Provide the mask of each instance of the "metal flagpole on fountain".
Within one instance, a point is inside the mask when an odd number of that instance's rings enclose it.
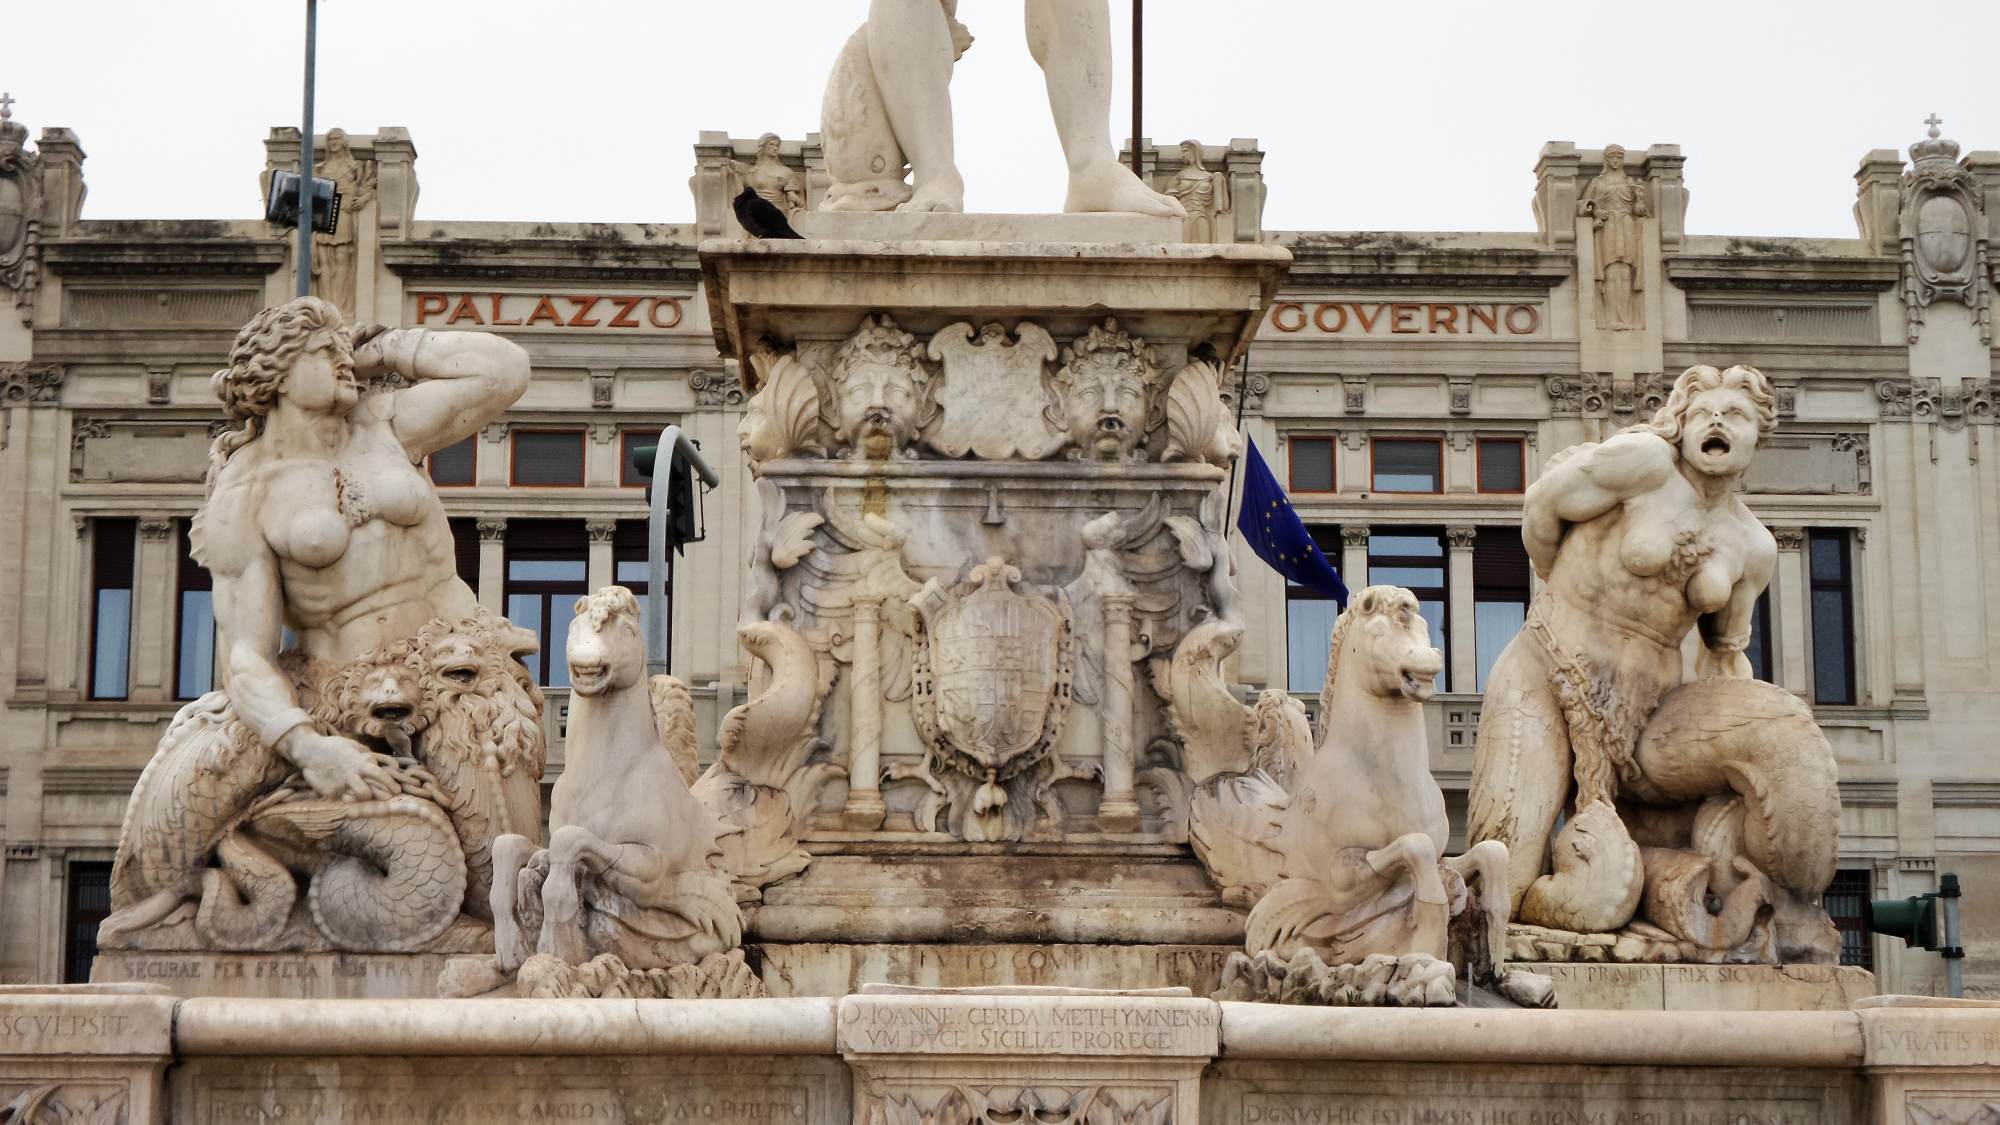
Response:
[[[1139,148],[1142,135],[1143,41],[1143,0],[1132,0],[1132,94],[1131,153],[1132,169],[1135,175],[1143,178],[1143,158]]]
[[[297,271],[295,296],[302,297],[309,295],[311,282],[311,258],[313,214],[312,197],[314,153],[314,124],[313,119],[315,66],[316,0],[306,0],[306,22],[301,154],[298,184],[297,251]]]

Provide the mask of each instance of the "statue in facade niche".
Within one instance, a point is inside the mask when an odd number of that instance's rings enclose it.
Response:
[[[1782,689],[1753,679],[1745,653],[1756,603],[1776,564],[1776,541],[1736,496],[1743,471],[1777,422],[1771,382],[1754,368],[1696,366],[1685,371],[1652,421],[1557,454],[1525,495],[1523,534],[1534,569],[1544,580],[1523,628],[1498,658],[1485,690],[1470,795],[1470,837],[1505,843],[1509,856],[1508,887],[1516,921],[1574,934],[1609,934],[1638,919],[1613,957],[1653,959],[1831,961],[1839,947],[1820,900],[1837,858],[1839,801],[1832,752],[1804,705]],[[1682,685],[1681,643],[1691,629],[1699,631],[1698,680]],[[1553,874],[1542,873],[1553,848]]]
[[[1594,270],[1597,298],[1597,324],[1603,329],[1620,330],[1644,329],[1645,315],[1642,294],[1644,284],[1643,219],[1651,214],[1646,184],[1628,176],[1624,169],[1626,152],[1616,144],[1605,147],[1603,172],[1582,192],[1577,213],[1590,221],[1593,233]]]
[[[1184,239],[1191,243],[1209,243],[1226,240],[1218,237],[1218,217],[1231,209],[1226,174],[1205,168],[1201,143],[1196,140],[1185,140],[1180,145],[1183,164],[1166,189],[1166,193],[1180,203],[1185,210]]]
[[[453,543],[442,506],[419,466],[424,456],[473,434],[519,399],[530,377],[526,353],[497,335],[349,329],[332,303],[309,296],[264,310],[240,331],[214,387],[233,426],[214,439],[204,502],[190,530],[196,558],[212,571],[223,684],[179,713],[136,787],[126,815],[112,881],[112,915],[99,934],[106,948],[402,950],[482,945],[494,836],[540,833],[541,696],[519,659],[536,650],[536,637],[483,610],[455,570]],[[361,395],[363,380],[399,375],[404,389]],[[296,632],[296,646],[280,652],[285,629]]]
[[[949,83],[955,62],[972,40],[955,18],[956,0],[871,0],[868,20],[843,48],[829,78],[821,115],[832,187],[822,207],[829,210],[963,211],[965,186],[956,164]],[[1030,49],[1044,72],[1052,112],[1070,172],[1065,212],[1134,212],[1175,218],[1184,214],[1178,201],[1150,189],[1117,160],[1110,136],[1111,58],[1108,0],[1024,0]],[[902,181],[906,162],[913,182]]]
[[[1429,739],[1421,705],[1432,696],[1443,663],[1409,590],[1377,585],[1359,592],[1335,623],[1320,704],[1322,725],[1317,746],[1302,741],[1303,713],[1286,721],[1284,693],[1267,692],[1251,717],[1259,738],[1276,735],[1275,744],[1256,748],[1251,770],[1217,773],[1197,788],[1191,809],[1190,840],[1227,900],[1250,905],[1244,950],[1226,965],[1220,998],[1338,1004],[1455,1005],[1457,960],[1471,981],[1527,1006],[1548,1006],[1553,992],[1547,979],[1505,969],[1507,848],[1488,840],[1457,858],[1443,855],[1449,832],[1443,795],[1430,770]]]
[[[348,317],[356,316],[360,215],[373,204],[376,192],[376,166],[373,160],[362,160],[354,156],[344,130],[328,129],[324,156],[315,166],[316,177],[333,181],[342,198],[342,217],[335,233],[314,233],[312,272],[314,294],[333,302]]]
[[[804,178],[799,171],[788,166],[780,159],[781,138],[777,134],[766,132],[759,137],[755,163],[730,161],[730,169],[739,180],[767,202],[778,208],[790,219],[806,209],[806,190]]]
[[[28,323],[41,278],[40,228],[43,196],[40,156],[26,150],[28,130],[12,119],[11,97],[0,93],[0,285],[12,291],[23,322]]]

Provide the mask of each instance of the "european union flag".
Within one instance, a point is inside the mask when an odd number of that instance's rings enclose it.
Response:
[[[1288,580],[1334,599],[1344,607],[1349,593],[1336,569],[1321,552],[1266,465],[1253,441],[1249,441],[1239,528],[1255,554]]]

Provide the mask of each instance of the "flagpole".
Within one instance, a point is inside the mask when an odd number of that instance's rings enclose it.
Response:
[[[1132,136],[1132,172],[1143,179],[1143,158],[1139,148],[1142,128],[1142,97],[1143,51],[1142,15],[1143,0],[1132,0]]]

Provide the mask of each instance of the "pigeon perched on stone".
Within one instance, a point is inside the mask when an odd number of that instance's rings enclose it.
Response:
[[[745,187],[733,200],[734,213],[745,231],[753,238],[799,239],[804,237],[793,229],[783,211],[757,194],[751,187]]]

